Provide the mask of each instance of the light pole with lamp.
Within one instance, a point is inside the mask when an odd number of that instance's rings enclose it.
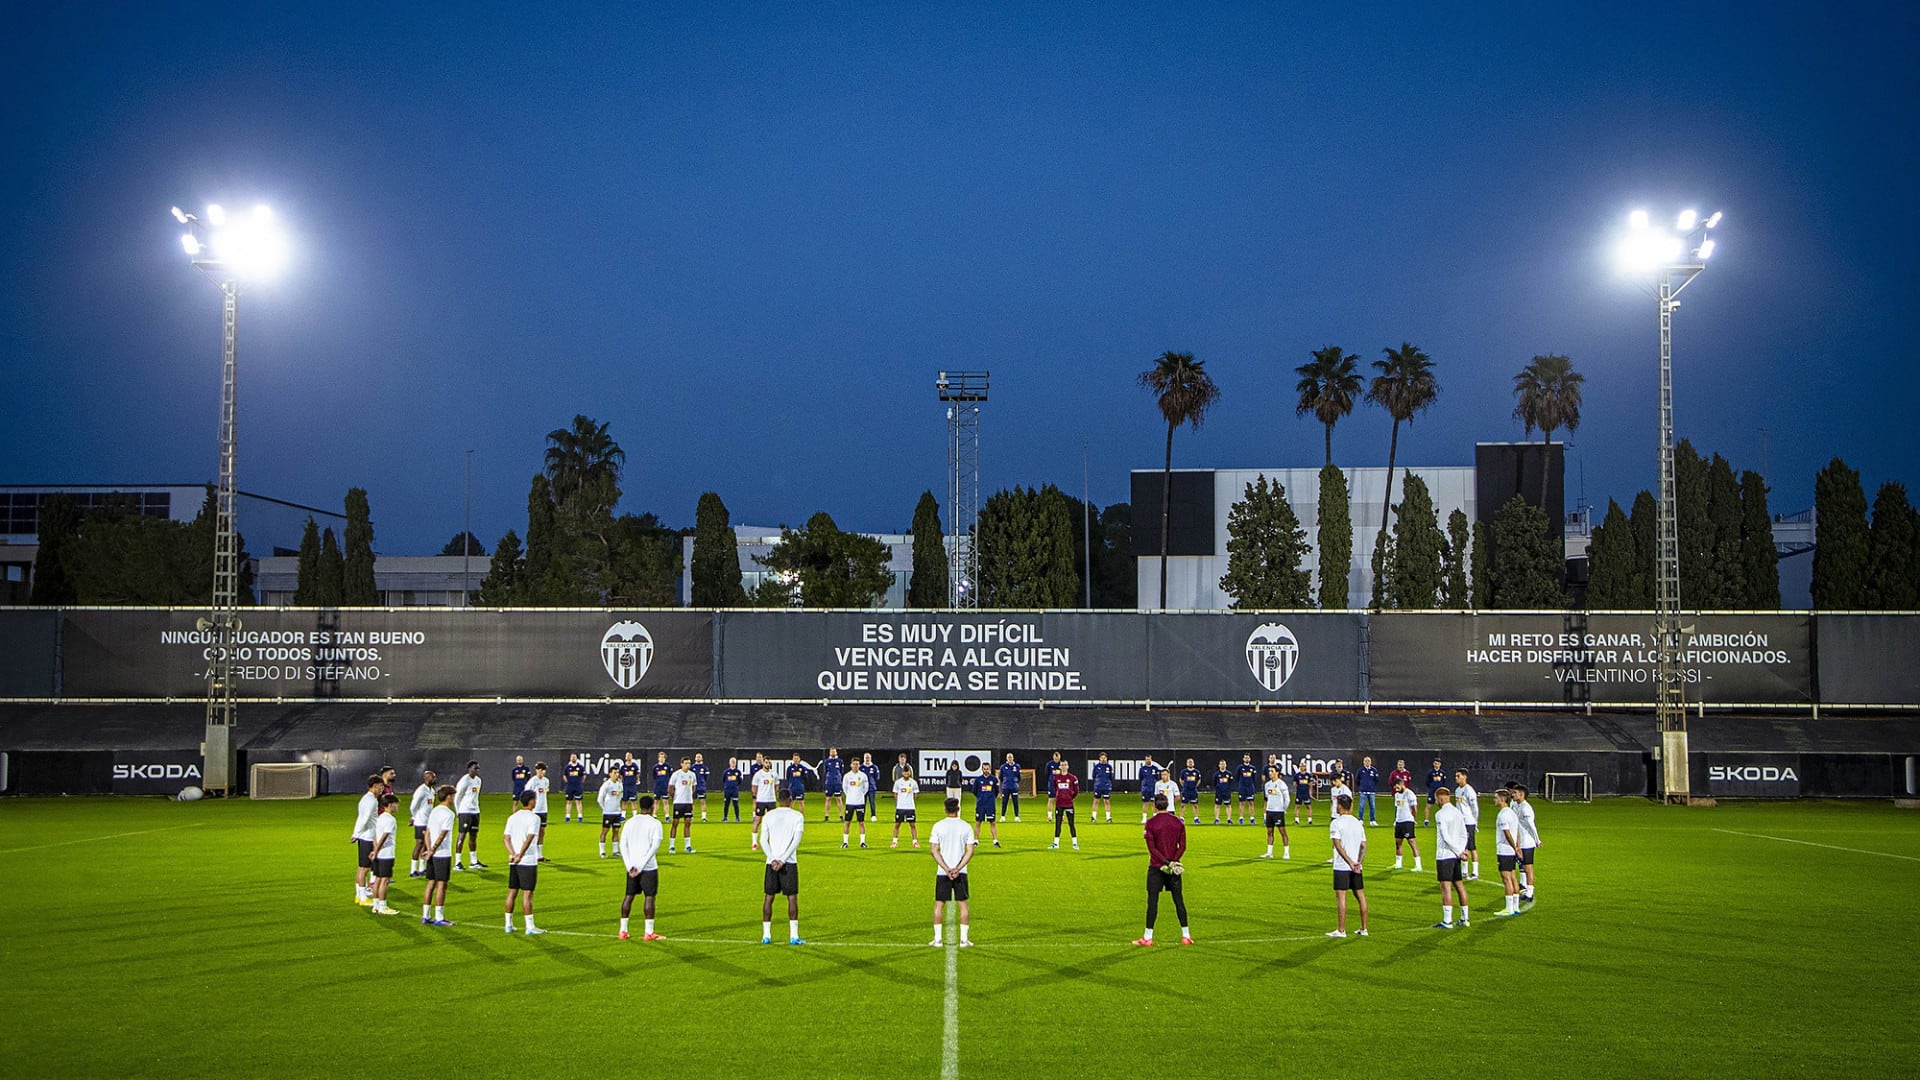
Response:
[[[239,552],[235,520],[237,325],[238,297],[246,284],[273,276],[286,262],[287,245],[268,207],[258,205],[246,215],[229,215],[218,204],[209,204],[203,217],[185,212],[176,206],[170,213],[186,229],[180,241],[193,266],[220,287],[223,297],[223,359],[219,429],[219,475],[216,502],[214,566],[210,612],[197,626],[209,636],[202,788],[209,791],[232,792],[235,764],[233,731],[236,691],[233,674],[233,651],[241,627],[238,615]]]
[[[1653,288],[1658,307],[1659,345],[1659,400],[1658,493],[1655,558],[1656,602],[1656,722],[1661,735],[1663,801],[1683,804],[1691,801],[1685,693],[1678,658],[1682,634],[1680,593],[1672,403],[1671,325],[1679,294],[1703,271],[1716,246],[1712,234],[1723,216],[1717,211],[1703,218],[1694,209],[1680,212],[1671,230],[1653,225],[1644,209],[1629,215],[1629,230],[1617,249],[1622,266],[1632,273],[1657,275]]]

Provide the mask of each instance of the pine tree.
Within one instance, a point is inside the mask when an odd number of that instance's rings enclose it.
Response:
[[[1371,607],[1375,610],[1391,609],[1396,606],[1397,592],[1393,583],[1393,573],[1396,568],[1395,539],[1391,530],[1378,533],[1371,563],[1373,571],[1373,581],[1371,593]]]
[[[1816,540],[1812,563],[1811,596],[1814,608],[1830,610],[1861,609],[1870,570],[1868,559],[1869,532],[1866,500],[1858,473],[1836,457],[1815,476]]]
[[[524,603],[533,606],[579,606],[597,602],[600,598],[577,556],[578,534],[561,523],[551,495],[551,488],[546,475],[536,475],[531,482],[528,500],[528,523],[524,577]]]
[[[1560,608],[1564,605],[1558,573],[1563,563],[1548,534],[1545,510],[1529,505],[1523,496],[1517,494],[1500,508],[1493,523],[1492,600],[1496,608],[1512,610]]]
[[[1444,566],[1444,606],[1450,609],[1465,609],[1471,607],[1473,602],[1469,573],[1471,558],[1471,525],[1463,510],[1456,508],[1450,514],[1447,527],[1448,535]]]
[[[872,537],[841,531],[827,512],[814,513],[802,531],[783,528],[780,541],[767,555],[755,558],[771,572],[753,596],[756,606],[788,606],[795,602],[810,608],[870,608],[882,602],[895,577],[888,567],[890,556],[885,545]]]
[[[1633,536],[1634,569],[1627,603],[1633,608],[1644,610],[1653,608],[1657,600],[1656,569],[1655,560],[1657,543],[1658,515],[1658,500],[1648,491],[1642,490],[1635,496],[1630,517],[1630,523]]]
[[[1493,589],[1492,572],[1492,531],[1487,523],[1477,521],[1473,523],[1473,543],[1471,561],[1471,586],[1472,608],[1485,609],[1492,606]]]
[[[1712,532],[1711,555],[1707,574],[1711,607],[1723,609],[1741,608],[1746,605],[1749,594],[1742,548],[1742,522],[1739,488],[1730,464],[1720,454],[1714,453],[1707,471],[1707,513]]]
[[[1740,478],[1740,528],[1741,558],[1747,591],[1744,607],[1758,610],[1772,610],[1781,607],[1777,550],[1772,530],[1767,487],[1760,475],[1751,471],[1743,471]]]
[[[1350,511],[1350,492],[1344,473],[1331,463],[1324,466],[1319,475],[1317,545],[1320,554],[1319,565],[1320,577],[1319,604],[1322,609],[1346,610],[1349,603],[1349,576],[1352,558],[1353,533]]]
[[[72,604],[78,597],[68,557],[78,531],[79,518],[68,495],[56,493],[40,500],[37,535],[38,547],[33,566],[33,581],[30,597],[31,603],[38,605]]]
[[[948,607],[950,600],[949,562],[945,546],[945,538],[938,502],[929,490],[919,498],[912,519],[912,570],[907,593],[908,608],[927,609]]]
[[[1446,540],[1439,527],[1436,511],[1424,478],[1409,474],[1404,485],[1403,501],[1394,512],[1393,567],[1391,573],[1394,607],[1404,609],[1430,609],[1438,606],[1443,585],[1442,566]]]
[[[1137,565],[1131,545],[1132,523],[1132,504],[1123,502],[1111,505],[1102,510],[1096,533],[1096,542],[1104,556],[1096,561],[1095,604],[1098,608],[1132,610],[1137,607]]]
[[[1038,490],[1018,487],[994,493],[982,506],[978,531],[980,573],[979,596],[981,607],[1031,609],[1077,607],[1078,578],[1073,563],[1072,519],[1065,498],[1052,484]]]
[[[344,535],[345,548],[344,555],[343,603],[347,606],[373,606],[379,604],[380,598],[375,579],[374,531],[370,519],[370,511],[366,490],[357,487],[349,489],[345,499],[346,521]]]
[[[479,600],[482,605],[492,607],[514,606],[524,602],[524,564],[520,540],[516,533],[509,529],[495,546],[488,570],[479,587]]]
[[[1602,522],[1594,529],[1589,546],[1589,578],[1586,595],[1587,608],[1597,610],[1629,609],[1636,606],[1634,577],[1637,572],[1637,553],[1632,523],[1616,501],[1611,499]]]
[[[1920,605],[1920,566],[1915,566],[1915,551],[1920,548],[1920,532],[1916,532],[1916,515],[1902,483],[1890,480],[1883,483],[1876,493],[1868,539],[1869,578],[1864,597],[1866,607],[1875,610],[1911,611]]]
[[[1298,609],[1308,606],[1311,580],[1301,565],[1307,552],[1306,537],[1281,485],[1262,476],[1245,488],[1244,497],[1230,508],[1228,522],[1228,569],[1218,584],[1234,600],[1233,607],[1241,610]]]
[[[683,537],[679,532],[664,526],[653,513],[622,515],[613,521],[606,535],[609,557],[608,566],[600,579],[603,584],[605,603],[622,606],[657,607],[677,606],[679,582],[683,565]]]
[[[1707,463],[1697,453],[1689,440],[1683,439],[1675,449],[1675,477],[1680,589],[1681,605],[1693,609],[1712,607],[1716,591],[1711,569],[1715,556],[1712,523],[1708,511]]]
[[[737,537],[730,523],[730,512],[716,492],[702,493],[697,503],[691,566],[690,601],[693,607],[712,608],[743,606],[747,601],[738,554]]]
[[[296,586],[292,601],[295,606],[313,606],[317,604],[318,581],[321,547],[319,528],[314,518],[309,516],[303,531],[296,567]]]
[[[333,531],[330,527],[323,531],[320,557],[317,565],[314,604],[321,607],[338,607],[343,605],[345,565],[343,554]]]

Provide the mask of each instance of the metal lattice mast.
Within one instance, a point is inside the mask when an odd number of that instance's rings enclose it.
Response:
[[[1677,658],[1680,618],[1680,595],[1672,388],[1671,325],[1675,303],[1672,270],[1662,271],[1658,285],[1659,337],[1659,398],[1658,495],[1655,562],[1656,594],[1656,717],[1659,731],[1686,731],[1685,695]]]
[[[940,400],[947,404],[948,500],[949,605],[955,608],[978,608],[979,567],[976,541],[980,501],[980,456],[979,433],[980,404],[987,400],[989,372],[941,372],[936,379]]]

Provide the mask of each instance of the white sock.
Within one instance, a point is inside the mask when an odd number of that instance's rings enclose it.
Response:
[[[1190,930],[1188,926],[1183,925],[1181,928],[1182,938],[1191,938]]]
[[[599,853],[603,858],[606,854],[606,844],[602,841],[599,845]]]
[[[772,923],[769,921],[763,921],[763,938],[771,938],[771,929]]]
[[[933,930],[933,941],[937,944],[941,943],[943,939],[943,925],[939,923],[935,923]]]
[[[432,910],[430,905],[423,905],[422,912],[422,916],[423,920],[432,918]]]
[[[524,925],[526,929],[531,930],[536,929],[534,916],[530,914],[523,917]]]
[[[619,920],[619,931],[624,934],[629,932],[629,919],[624,917]]]
[[[1273,845],[1269,844],[1266,848],[1265,854],[1270,858],[1273,854]]]
[[[368,890],[365,886],[355,885],[355,894],[356,900],[367,899]]]
[[[1443,904],[1443,917],[1442,921],[1450,924],[1453,920],[1453,909],[1451,905]]]
[[[1396,857],[1394,865],[1395,870],[1403,868],[1403,857]]]
[[[1283,845],[1282,852],[1282,859],[1290,859],[1290,845]]]
[[[510,912],[505,915],[505,925],[506,929],[511,930],[512,928],[512,916]]]
[[[789,921],[790,929],[790,938],[795,939],[799,939],[799,922],[796,918]]]
[[[969,925],[966,923],[960,923],[960,940],[964,943],[969,940]]]
[[[1153,940],[1153,928],[1149,927],[1144,931],[1143,939],[1150,942]]]
[[[1416,871],[1422,870],[1423,868],[1421,860],[1417,855],[1415,858],[1413,869]]]
[[[1470,921],[1470,916],[1468,907],[1463,904],[1460,909],[1461,919],[1462,923]]]
[[[651,919],[646,919],[644,922],[644,932],[650,934],[654,932],[655,920]]]
[[[437,920],[445,920],[444,906],[435,906],[434,911],[434,918]]]

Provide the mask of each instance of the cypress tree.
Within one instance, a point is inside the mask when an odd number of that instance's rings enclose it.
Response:
[[[950,599],[949,565],[939,504],[931,492],[926,490],[919,499],[912,518],[912,570],[907,593],[908,608],[924,609],[948,607]]]
[[[1634,567],[1629,597],[1626,602],[1629,606],[1640,609],[1651,609],[1656,603],[1656,574],[1655,559],[1657,543],[1658,500],[1648,491],[1642,490],[1635,496],[1630,518],[1633,541]]]
[[[312,606],[317,604],[318,576],[321,548],[319,529],[315,520],[310,515],[304,528],[297,561],[296,586],[292,603],[297,606]]]
[[[1912,610],[1920,605],[1920,580],[1916,580],[1915,553],[1920,537],[1916,532],[1916,517],[1903,483],[1888,480],[1877,490],[1868,540],[1869,579],[1865,593],[1865,606],[1875,610]]]
[[[495,546],[488,570],[479,587],[479,600],[482,605],[494,607],[513,606],[524,602],[523,560],[520,540],[516,533],[509,529]]]
[[[1747,590],[1745,606],[1752,609],[1769,610],[1781,607],[1777,550],[1774,540],[1768,503],[1768,489],[1760,475],[1751,471],[1743,471],[1740,478],[1740,537],[1743,574]]]
[[[1392,578],[1394,607],[1405,609],[1430,609],[1438,606],[1442,588],[1442,562],[1446,541],[1440,529],[1428,487],[1419,475],[1409,475],[1404,485],[1403,501],[1395,511]]]
[[[1309,604],[1310,576],[1301,566],[1307,552],[1306,535],[1286,498],[1284,486],[1263,476],[1245,487],[1244,497],[1230,508],[1228,523],[1228,568],[1219,586],[1234,599],[1233,608],[1243,610],[1304,608]]]
[[[1475,522],[1472,527],[1473,533],[1473,544],[1471,561],[1471,590],[1472,608],[1485,609],[1492,606],[1493,591],[1492,570],[1492,531],[1486,522]]]
[[[1675,477],[1680,589],[1680,599],[1683,606],[1696,609],[1715,606],[1716,586],[1712,571],[1715,555],[1712,523],[1708,509],[1708,465],[1697,453],[1689,440],[1683,439],[1675,449]]]
[[[77,591],[68,558],[78,530],[78,516],[68,495],[56,493],[45,498],[40,502],[37,535],[38,546],[33,566],[33,582],[30,594],[30,602],[37,605],[72,604],[77,598]]]
[[[1586,596],[1588,609],[1624,609],[1636,606],[1634,577],[1637,571],[1637,553],[1632,523],[1616,501],[1610,499],[1607,511],[1600,525],[1594,529],[1589,548],[1589,579]]]
[[[1394,552],[1395,542],[1392,529],[1380,531],[1377,536],[1371,566],[1374,575],[1371,593],[1371,606],[1373,610],[1392,609],[1395,605],[1397,596],[1393,581],[1393,572],[1397,566]]]
[[[1448,537],[1445,553],[1443,603],[1449,609],[1463,609],[1471,607],[1473,603],[1469,574],[1469,566],[1471,559],[1471,526],[1463,510],[1456,508],[1449,516],[1447,529]]]
[[[1563,601],[1558,572],[1563,562],[1548,533],[1545,510],[1530,505],[1523,496],[1516,494],[1497,512],[1493,525],[1493,548],[1492,569],[1494,606],[1503,609],[1548,609],[1562,607]]]
[[[1730,464],[1720,454],[1714,453],[1707,471],[1707,512],[1712,533],[1711,556],[1708,571],[1711,606],[1724,609],[1745,607],[1749,596],[1742,545],[1742,517],[1739,488]]]
[[[730,524],[730,512],[716,492],[702,493],[697,503],[691,566],[690,603],[695,607],[737,607],[747,603],[738,555],[737,537]]]
[[[330,527],[323,531],[321,550],[316,572],[316,585],[313,602],[317,607],[341,607],[344,589],[345,564],[343,554],[333,531]]]
[[[561,602],[551,594],[556,566],[556,532],[555,509],[550,492],[550,484],[545,475],[536,474],[531,481],[528,499],[528,521],[521,601],[534,606]]]
[[[1343,472],[1329,462],[1319,473],[1317,544],[1320,553],[1319,566],[1320,575],[1319,604],[1322,609],[1347,609],[1349,602],[1349,575],[1351,567],[1353,539],[1349,487]]]
[[[1869,575],[1867,505],[1859,474],[1836,456],[1815,477],[1816,546],[1813,555],[1811,593],[1814,608],[1833,610],[1859,609],[1864,605],[1865,585]]]
[[[346,520],[344,536],[343,603],[347,606],[373,606],[380,602],[374,571],[375,559],[373,548],[374,533],[370,518],[370,510],[366,490],[355,487],[347,492],[345,500]]]

